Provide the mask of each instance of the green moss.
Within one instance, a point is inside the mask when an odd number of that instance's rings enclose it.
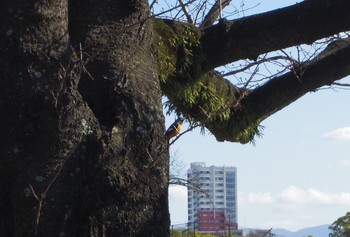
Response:
[[[216,120],[222,121],[229,120],[230,116],[230,108],[227,102],[223,96],[217,91],[215,86],[213,83],[205,81],[200,81],[190,82],[186,84],[186,86],[176,81],[168,82],[173,85],[170,90],[165,91],[165,93],[168,97],[177,107],[171,106],[167,107],[173,111],[177,113],[181,113],[187,116],[187,112],[191,111],[191,116],[189,113],[187,117],[195,117],[197,121],[202,121],[202,123],[210,122]],[[167,87],[163,90],[165,90],[169,87]]]
[[[237,141],[244,144],[250,142],[252,142],[254,145],[254,137],[256,136],[261,137],[262,135],[263,126],[260,125],[260,121],[261,123],[260,119],[259,121],[255,121],[250,124],[249,125],[249,126],[243,129],[239,130],[239,132],[235,136]]]
[[[172,28],[162,20],[154,19],[153,24],[154,24],[154,28],[158,34],[159,37],[156,41],[158,57],[159,78],[162,83],[165,83],[168,78],[172,76],[175,72],[176,68],[177,55],[176,54],[176,48],[173,43],[173,39],[176,38],[176,35]]]
[[[190,24],[156,19],[153,22],[154,28],[160,38],[157,43],[159,64],[160,80],[162,83],[166,83],[168,79],[175,78],[178,80],[185,81],[194,80],[198,79],[201,73],[199,69],[201,68],[199,61],[205,57],[199,57],[201,51],[199,45],[200,34],[197,28]]]

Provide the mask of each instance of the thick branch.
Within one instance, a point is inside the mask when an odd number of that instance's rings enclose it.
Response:
[[[268,82],[255,90],[247,97],[245,101],[252,112],[254,110],[254,117],[257,118],[263,119],[283,108],[301,97],[307,93],[314,91],[323,86],[330,85],[334,82],[343,78],[350,74],[350,46],[341,50],[336,53],[314,63],[298,70],[300,72],[291,72]]]
[[[204,30],[201,42],[204,51],[210,68],[214,68],[241,59],[249,58],[253,59],[261,54],[288,47],[304,43],[309,44],[319,39],[341,32],[346,31],[350,29],[350,1],[346,0],[323,0],[313,1],[309,0],[292,6],[261,14],[255,15],[237,20],[231,21],[222,21],[215,25]]]
[[[226,122],[221,122],[219,126],[215,124],[207,124],[207,128],[214,134],[219,141],[238,141],[244,144],[244,140],[237,140],[237,134],[232,133],[233,131],[232,126],[240,128],[241,132],[253,124],[259,123],[270,115],[287,106],[307,93],[314,91],[323,86],[330,85],[334,82],[341,79],[350,74],[350,46],[340,50],[336,53],[326,57],[318,61],[313,61],[312,64],[306,64],[300,68],[297,68],[293,71],[282,76],[271,80],[262,86],[254,90],[242,100],[241,106],[241,110],[235,110],[231,119]],[[247,123],[247,117],[250,124]]]

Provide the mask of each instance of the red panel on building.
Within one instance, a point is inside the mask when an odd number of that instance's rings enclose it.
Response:
[[[226,216],[225,211],[201,211],[199,212],[198,225],[198,230],[201,232],[213,233],[217,233],[226,232],[230,230],[237,229],[237,223],[230,223]]]

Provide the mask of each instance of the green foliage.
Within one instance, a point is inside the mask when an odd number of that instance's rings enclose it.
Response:
[[[196,109],[205,119],[209,121],[214,119],[218,119],[221,121],[229,119],[230,113],[230,109],[227,105],[224,99],[215,89],[214,85],[211,83],[205,83],[201,81],[196,82],[191,84],[182,90],[179,91],[176,96],[178,100],[182,100],[183,105],[189,108]]]
[[[201,60],[199,52],[202,52],[199,48],[200,44],[199,43],[199,35],[197,31],[192,27],[188,25],[182,25],[181,29],[177,30],[179,31],[175,39],[175,43],[178,47],[178,57],[181,57],[181,60],[178,60],[177,69],[177,77],[184,78],[188,80],[194,80],[198,77],[201,72],[199,71],[195,71],[192,69],[196,69],[201,68],[195,63]]]
[[[179,230],[175,229],[171,229],[170,232],[170,236],[173,237],[182,237],[182,232]]]
[[[333,223],[329,228],[332,232],[330,235],[330,237],[350,237],[350,212],[347,212],[346,215],[339,218],[334,222]]]
[[[260,125],[260,120],[257,121],[253,122],[248,126],[240,132],[239,132],[237,136],[237,140],[243,143],[245,143],[250,142],[254,144],[254,136],[262,137],[262,131],[264,127]],[[247,121],[249,121],[248,119]]]
[[[191,25],[182,23],[167,22],[162,20],[154,19],[154,27],[160,37],[158,44],[159,69],[160,75],[160,81],[165,84],[167,80],[173,76],[180,77],[188,79],[193,77],[191,69],[199,67],[193,67],[193,63],[197,61],[198,59],[194,52],[198,52],[199,42],[199,33],[197,29]]]
[[[160,77],[161,82],[165,82],[175,71],[176,58],[172,55],[167,53],[164,53],[160,55],[159,65]],[[160,42],[159,45],[160,48],[164,47],[163,46],[163,42]],[[162,51],[165,52],[165,51],[166,50]]]
[[[191,230],[188,230],[188,232],[186,236],[195,237],[201,237],[201,234],[199,232]]]
[[[203,234],[199,233],[201,232],[195,231],[194,231],[190,229],[186,231],[182,231],[175,229],[171,229],[170,232],[170,237],[218,237],[217,235],[207,234],[209,233]],[[227,234],[223,234],[219,236],[222,237],[226,237],[229,235]],[[233,237],[238,237],[235,235],[230,235]]]
[[[216,237],[216,236],[209,234],[202,234],[201,237]]]
[[[176,49],[174,40],[177,36],[171,27],[161,20],[155,19],[153,22],[155,30],[157,31],[160,38],[156,40],[157,45],[158,55],[159,62],[158,62],[160,81],[164,83],[169,77],[175,73],[177,57],[176,53]]]

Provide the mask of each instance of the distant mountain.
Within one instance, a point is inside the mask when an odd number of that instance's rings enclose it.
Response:
[[[324,224],[326,225],[321,225],[317,226],[304,228],[299,230],[295,232],[290,231],[283,229],[272,229],[272,233],[276,235],[276,237],[308,237],[306,236],[311,235],[314,237],[328,237],[330,232],[331,231],[327,228],[331,225],[328,224]]]

